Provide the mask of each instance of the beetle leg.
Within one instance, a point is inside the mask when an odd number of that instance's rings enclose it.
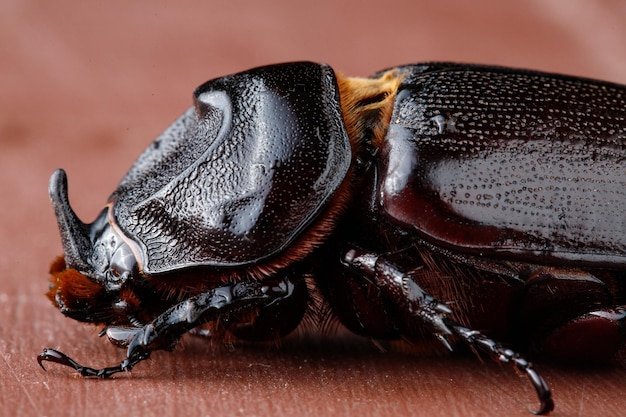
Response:
[[[536,391],[540,401],[540,408],[533,413],[540,415],[546,414],[554,409],[554,403],[551,395],[551,391],[546,382],[530,363],[519,354],[513,350],[509,349],[478,331],[470,329],[461,325],[453,320],[444,317],[443,321],[451,330],[467,344],[472,347],[479,348],[496,360],[503,363],[510,363],[517,369],[528,377]]]
[[[418,316],[426,323],[432,327],[433,333],[449,350],[453,350],[447,339],[453,333],[442,320],[445,315],[453,312],[450,308],[427,293],[412,280],[406,278],[406,274],[400,271],[392,264],[386,261],[376,254],[369,252],[353,250],[347,251],[342,260],[350,266],[364,273],[367,278],[373,279],[375,284],[392,299],[402,304],[409,302],[406,306],[410,313]]]
[[[85,377],[93,377],[106,378],[116,373],[131,370],[135,365],[149,357],[152,351],[162,349],[171,349],[175,346],[182,335],[204,322],[217,319],[219,315],[227,314],[239,309],[250,309],[259,306],[268,306],[279,300],[289,297],[293,292],[295,284],[286,278],[271,283],[263,282],[243,282],[216,288],[188,299],[170,308],[151,322],[136,331],[127,347],[127,357],[119,365],[98,369],[82,366],[66,355],[54,349],[46,348],[37,358],[39,364],[44,370],[43,361],[55,362],[72,368]]]
[[[478,331],[467,328],[447,316],[453,312],[450,308],[427,293],[406,273],[401,271],[393,264],[378,254],[361,250],[351,249],[344,254],[343,262],[362,273],[366,278],[371,280],[387,297],[431,327],[435,336],[448,348],[452,350],[447,338],[452,335],[456,335],[468,345],[486,352],[497,361],[511,364],[522,373],[526,374],[536,391],[540,401],[540,406],[535,414],[545,414],[555,409],[549,386],[529,362],[513,350],[509,349]]]

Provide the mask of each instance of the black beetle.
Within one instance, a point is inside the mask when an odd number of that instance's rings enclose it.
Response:
[[[66,173],[58,169],[50,180],[50,194],[60,228],[65,253],[51,265],[50,299],[67,317],[102,325],[111,342],[127,347],[127,357],[120,365],[102,369],[85,368],[57,350],[45,349],[37,358],[70,366],[85,376],[106,377],[131,368],[158,349],[172,349],[183,334],[193,330],[215,338],[272,339],[293,331],[313,301],[310,291],[313,284],[334,314],[351,331],[374,339],[403,338],[414,341],[433,336],[447,346],[459,340],[519,369],[529,377],[540,398],[540,415],[554,409],[550,389],[532,365],[517,353],[494,341],[498,337],[521,349],[559,358],[605,360],[623,346],[626,253],[626,146],[626,86],[580,78],[499,67],[444,63],[417,64],[394,68],[365,79],[344,77],[325,65],[303,62],[262,67],[207,82],[194,92],[194,104],[142,153],[93,224],[82,223],[68,205]]]

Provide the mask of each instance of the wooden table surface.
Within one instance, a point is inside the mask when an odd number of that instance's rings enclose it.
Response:
[[[626,6],[622,1],[550,0],[522,1],[476,0],[468,3],[399,1],[229,2],[183,0],[173,3],[111,1],[105,2],[2,0],[0,10],[0,416],[297,416],[526,416],[537,403],[530,385],[508,368],[471,357],[426,357],[396,352],[381,353],[368,341],[344,335],[314,335],[286,340],[281,349],[249,346],[215,350],[198,338],[188,338],[172,354],[159,352],[132,372],[106,381],[81,379],[68,368],[50,364],[46,373],[38,367],[34,357],[45,346],[59,348],[84,363],[103,367],[120,361],[124,353],[97,336],[97,329],[64,318],[45,298],[48,264],[62,250],[47,192],[48,177],[57,166],[66,168],[70,181],[70,198],[80,218],[91,221],[141,150],[191,103],[191,90],[207,79],[264,64],[303,59],[326,62],[350,75],[365,75],[393,65],[432,60],[479,62],[563,72],[626,83]],[[577,369],[545,363],[537,364],[552,387],[557,405],[554,416],[620,416],[626,414],[626,368],[619,360],[612,367]]]

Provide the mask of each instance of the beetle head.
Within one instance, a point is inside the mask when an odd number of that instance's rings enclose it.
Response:
[[[64,249],[64,256],[53,263],[50,271],[52,275],[51,286],[47,296],[65,315],[81,321],[111,323],[114,317],[129,316],[125,310],[130,308],[123,291],[127,282],[138,276],[138,270],[135,258],[129,247],[109,222],[108,217],[109,208],[104,209],[93,223],[85,224],[78,218],[70,206],[68,198],[66,173],[62,170],[56,170],[51,178],[49,189],[51,200],[57,219]]]

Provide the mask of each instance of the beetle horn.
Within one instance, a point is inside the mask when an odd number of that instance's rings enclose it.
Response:
[[[90,256],[93,251],[93,246],[89,237],[89,226],[83,223],[77,216],[70,206],[68,196],[68,191],[67,176],[64,170],[58,169],[51,175],[49,186],[49,191],[51,202],[55,212],[61,236],[64,252],[66,265],[81,272],[87,272],[92,270],[90,263],[86,261]]]

